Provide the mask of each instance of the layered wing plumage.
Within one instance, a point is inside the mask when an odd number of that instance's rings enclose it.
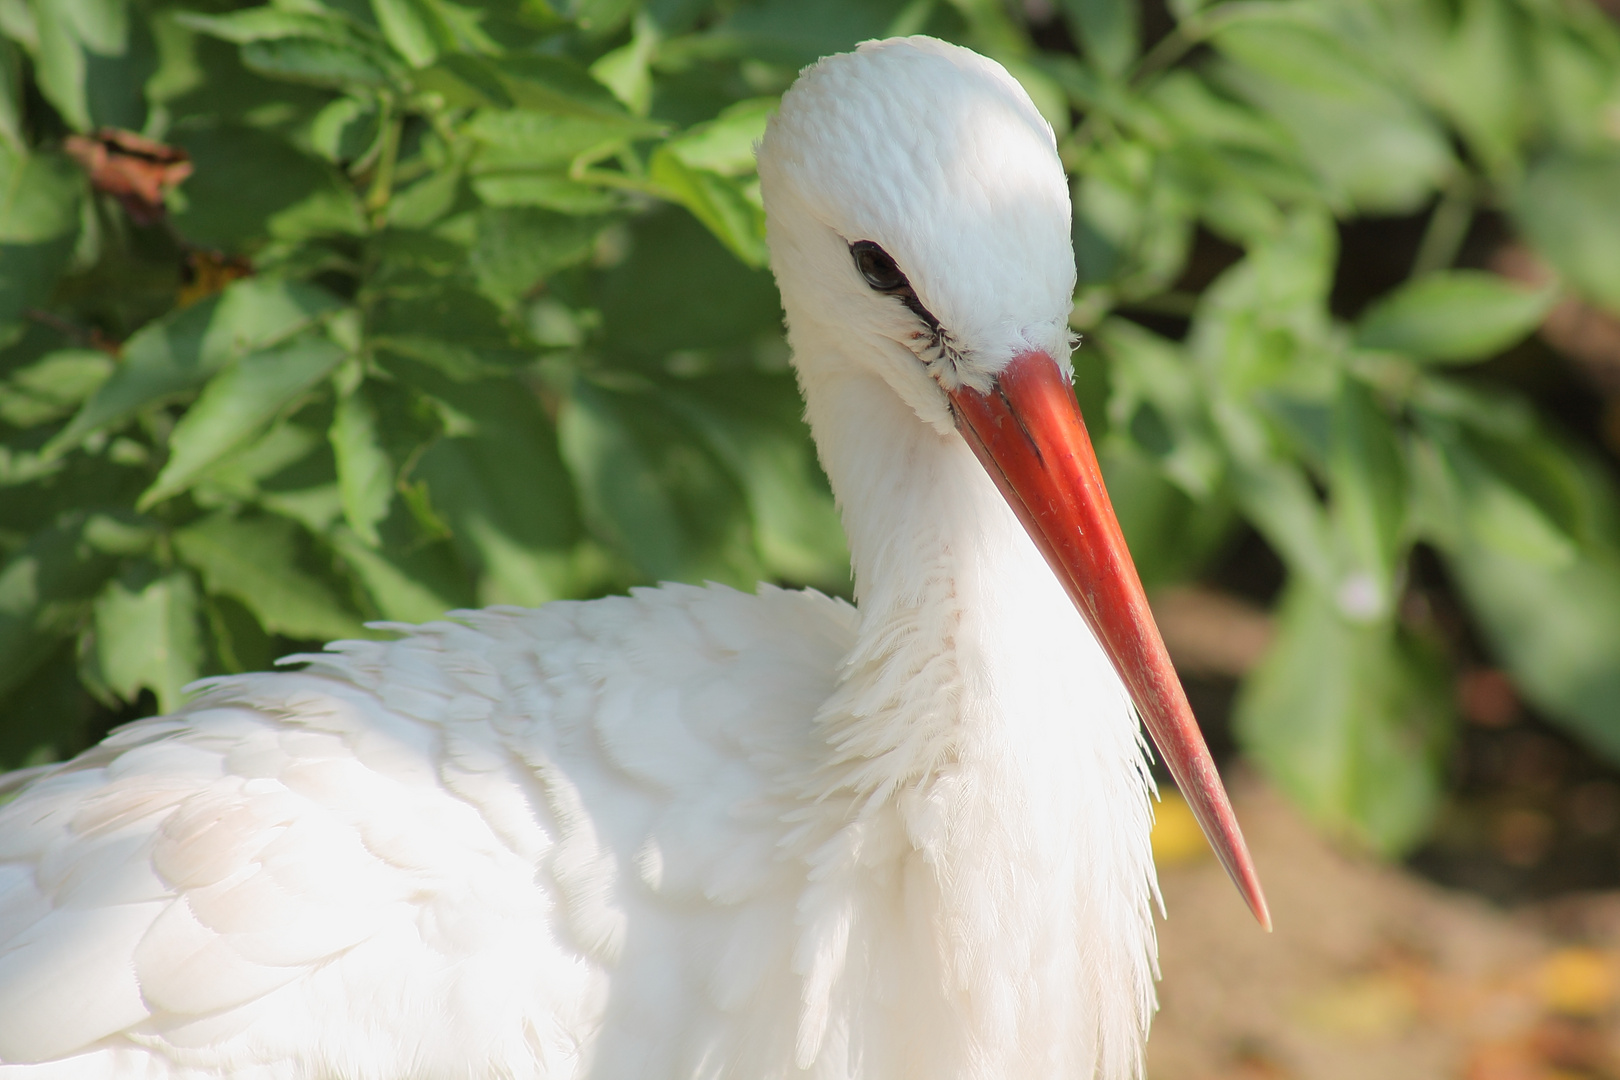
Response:
[[[0,811],[0,1079],[109,1076],[378,1077],[422,1076],[639,1077],[724,1075],[714,1047],[727,1045],[729,1070],[787,1057],[799,989],[786,980],[802,866],[781,852],[787,814],[817,757],[813,720],[855,635],[854,609],[814,593],[669,586],[623,598],[461,614],[456,621],[400,628],[397,641],[339,643],[293,672],[213,680],[181,714],[137,723],[33,783]],[[747,1030],[759,1015],[782,1016],[783,1030]],[[779,1010],[744,1009],[763,995],[784,997]]]

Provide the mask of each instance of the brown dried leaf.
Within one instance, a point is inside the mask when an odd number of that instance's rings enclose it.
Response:
[[[185,151],[120,129],[102,128],[92,136],[71,135],[64,141],[64,150],[85,169],[95,189],[116,197],[136,224],[148,225],[160,220],[165,212],[164,195],[192,174],[193,167]]]

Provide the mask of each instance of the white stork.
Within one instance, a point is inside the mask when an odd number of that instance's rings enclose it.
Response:
[[[871,44],[813,65],[787,94],[759,152],[771,247],[809,420],[849,534],[859,606],[809,592],[668,586],[598,601],[462,613],[382,642],[338,642],[296,671],[212,679],[179,714],[135,723],[32,783],[0,813],[0,1080],[405,1080],[409,1078],[954,1080],[1136,1076],[1155,999],[1149,789],[1138,712],[1258,918],[1265,905],[1228,803],[1162,645],[1113,516],[1067,380],[1073,266],[1067,188],[1050,129],[1003,68],[960,47],[913,37]]]

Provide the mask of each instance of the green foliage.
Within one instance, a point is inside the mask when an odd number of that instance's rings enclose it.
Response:
[[[1288,566],[1277,646],[1240,695],[1239,735],[1253,756],[1326,827],[1391,853],[1420,839],[1437,800],[1450,715],[1439,646],[1401,607],[1414,544],[1438,550],[1491,647],[1538,706],[1605,753],[1620,758],[1620,518],[1610,473],[1468,367],[1516,345],[1570,291],[1620,312],[1620,31],[1578,0],[1176,0],[1177,27],[1154,44],[1133,0],[1064,0],[1043,29],[1000,0],[336,0],[5,0],[0,14],[0,727],[4,765],[72,751],[84,736],[83,688],[111,708],[149,692],[171,709],[194,676],[254,667],[303,642],[363,633],[366,619],[429,620],[456,606],[587,596],[661,578],[848,586],[841,531],[802,424],[766,258],[752,147],[798,66],[871,36],[925,31],[969,44],[1006,63],[1053,125],[1075,182],[1076,326],[1087,338],[1075,380],[1145,579],[1155,585],[1195,575],[1247,521]],[[1387,213],[1429,215],[1428,234],[1407,279],[1350,321],[1332,311],[1340,221]],[[100,127],[120,127],[183,149],[193,171],[145,215],[68,156]],[[1453,265],[1471,218],[1497,211],[1561,277],[1538,291]],[[1200,230],[1234,252],[1224,271],[1186,276]]]

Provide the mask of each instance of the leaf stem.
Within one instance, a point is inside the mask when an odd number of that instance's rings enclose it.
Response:
[[[1472,185],[1464,177],[1447,185],[1428,222],[1412,265],[1411,273],[1413,277],[1450,267],[1455,260],[1471,226],[1475,210]]]
[[[1139,87],[1172,66],[1190,51],[1224,28],[1247,19],[1278,15],[1293,15],[1297,13],[1288,10],[1292,5],[1271,0],[1233,0],[1187,18],[1153,46],[1136,64],[1127,81],[1132,85]]]
[[[395,169],[404,120],[403,116],[387,121],[376,170],[370,190],[365,201],[366,209],[371,213],[373,228],[381,228],[385,223],[386,211],[391,198]]]

